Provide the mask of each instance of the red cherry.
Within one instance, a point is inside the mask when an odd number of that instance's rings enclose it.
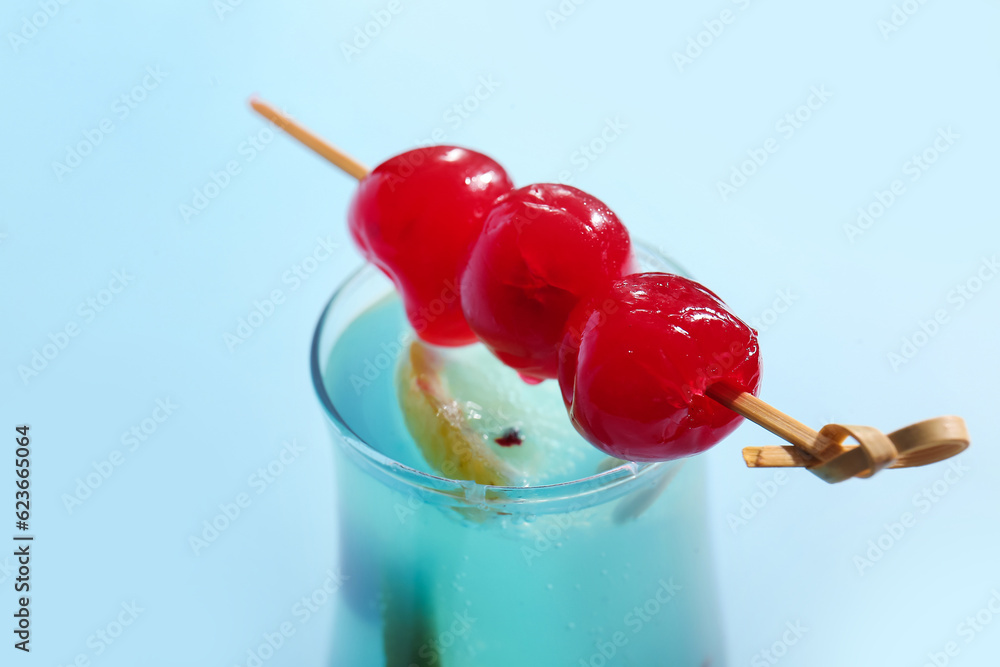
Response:
[[[478,236],[495,200],[514,186],[499,163],[482,154],[454,146],[433,146],[409,151],[391,158],[377,167],[361,181],[349,208],[348,219],[351,233],[364,255],[390,277],[399,291],[411,324],[422,339],[433,344],[452,346],[475,343],[475,336],[465,321],[461,308],[459,274],[470,247]]]
[[[636,461],[671,460],[705,451],[734,430],[742,417],[705,396],[706,387],[719,381],[756,395],[760,382],[760,362],[756,332],[730,312],[715,294],[693,281],[663,272],[629,275],[579,307],[572,313],[560,353],[559,382],[571,418],[578,431],[596,447],[617,458]]]
[[[573,187],[555,184],[535,184],[509,192],[496,203],[478,240],[474,244],[461,280],[462,307],[469,326],[500,360],[519,371],[529,381],[557,377],[558,350],[568,315],[578,302],[633,270],[629,235],[615,214],[598,199]]]

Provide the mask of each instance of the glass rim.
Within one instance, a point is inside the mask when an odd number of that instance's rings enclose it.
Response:
[[[480,504],[535,502],[545,500],[574,499],[609,491],[624,484],[634,483],[651,476],[656,477],[655,472],[680,465],[685,459],[660,462],[624,462],[612,468],[568,481],[530,486],[483,485],[469,480],[459,480],[417,469],[395,460],[374,448],[355,432],[340,414],[329,395],[324,382],[321,356],[321,344],[326,325],[344,293],[373,275],[383,275],[373,264],[366,262],[346,276],[338,286],[322,310],[313,335],[310,348],[310,369],[313,386],[327,418],[338,430],[344,445],[382,473],[416,490],[451,497],[458,495],[477,499]],[[633,249],[641,264],[648,263],[659,265],[650,268],[686,276],[685,270],[676,262],[661,255],[658,249],[644,242],[632,240]]]

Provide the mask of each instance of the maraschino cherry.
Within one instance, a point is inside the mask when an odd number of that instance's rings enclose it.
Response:
[[[671,460],[708,450],[737,427],[742,417],[705,395],[706,388],[721,381],[736,389],[757,395],[760,382],[760,360],[756,332],[736,317],[716,295],[699,284],[679,276],[662,273],[635,274],[613,283],[573,311],[560,351],[559,382],[571,418],[578,431],[595,446],[613,456],[632,461]]]
[[[433,146],[409,151],[391,158],[377,167],[361,180],[349,208],[348,217],[350,232],[366,258],[375,264],[393,280],[401,296],[410,323],[423,340],[437,345],[454,346],[472,343],[477,340],[462,314],[459,275],[471,246],[477,238],[496,199],[514,187],[504,170],[496,161],[480,153],[452,146]]]
[[[498,200],[470,254],[461,279],[462,308],[469,326],[501,361],[519,371],[526,380],[535,381],[557,377],[558,350],[569,314],[577,303],[634,269],[628,232],[611,209],[595,197],[570,186],[555,184],[534,184],[512,191]]]

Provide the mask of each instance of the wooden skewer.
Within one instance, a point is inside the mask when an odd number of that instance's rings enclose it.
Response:
[[[734,389],[723,383],[715,383],[706,389],[706,395],[790,443],[807,454],[807,460],[817,461],[824,446],[819,441],[819,433],[766,403],[752,394]]]
[[[831,424],[817,432],[752,395],[719,382],[707,388],[706,395],[751,421],[789,442],[793,446],[745,447],[742,454],[748,467],[805,467],[824,480],[833,483],[857,476],[867,477],[886,467],[896,468],[925,465],[951,457],[969,447],[969,438],[963,419],[953,416],[941,417],[914,424],[886,436],[872,427]],[[303,144],[358,180],[364,178],[370,171],[366,166],[306,128],[290,117],[259,98],[249,100],[253,109]],[[848,437],[856,440],[859,445],[843,445]]]
[[[706,395],[792,444],[792,446],[748,447],[742,451],[747,467],[805,467],[825,481],[835,483],[854,477],[869,477],[881,469],[920,466],[938,462],[964,451],[971,443],[964,421],[958,416],[944,416],[916,423],[886,435],[871,427],[830,424],[817,432],[752,395],[719,382],[707,387]],[[848,438],[856,440],[858,445],[844,445]]]
[[[323,139],[290,117],[259,98],[251,98],[250,105],[258,113],[272,122],[291,136],[348,174],[359,180],[365,177],[369,172],[369,168],[348,154]]]

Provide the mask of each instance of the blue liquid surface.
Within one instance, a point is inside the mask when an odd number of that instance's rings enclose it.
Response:
[[[515,371],[498,362],[481,344],[456,348],[436,348],[435,353],[444,359],[444,374],[455,397],[460,399],[481,437],[477,444],[500,458],[514,470],[512,486],[532,486],[572,481],[620,464],[586,442],[572,427],[555,380],[531,386],[522,381]],[[400,301],[394,295],[377,302],[347,329],[336,345],[325,377],[334,405],[341,406],[340,415],[359,438],[401,464],[426,472],[440,474],[428,465],[405,424],[397,399],[398,357],[406,352],[411,338]],[[515,446],[502,446],[497,439],[514,430],[522,442]]]

